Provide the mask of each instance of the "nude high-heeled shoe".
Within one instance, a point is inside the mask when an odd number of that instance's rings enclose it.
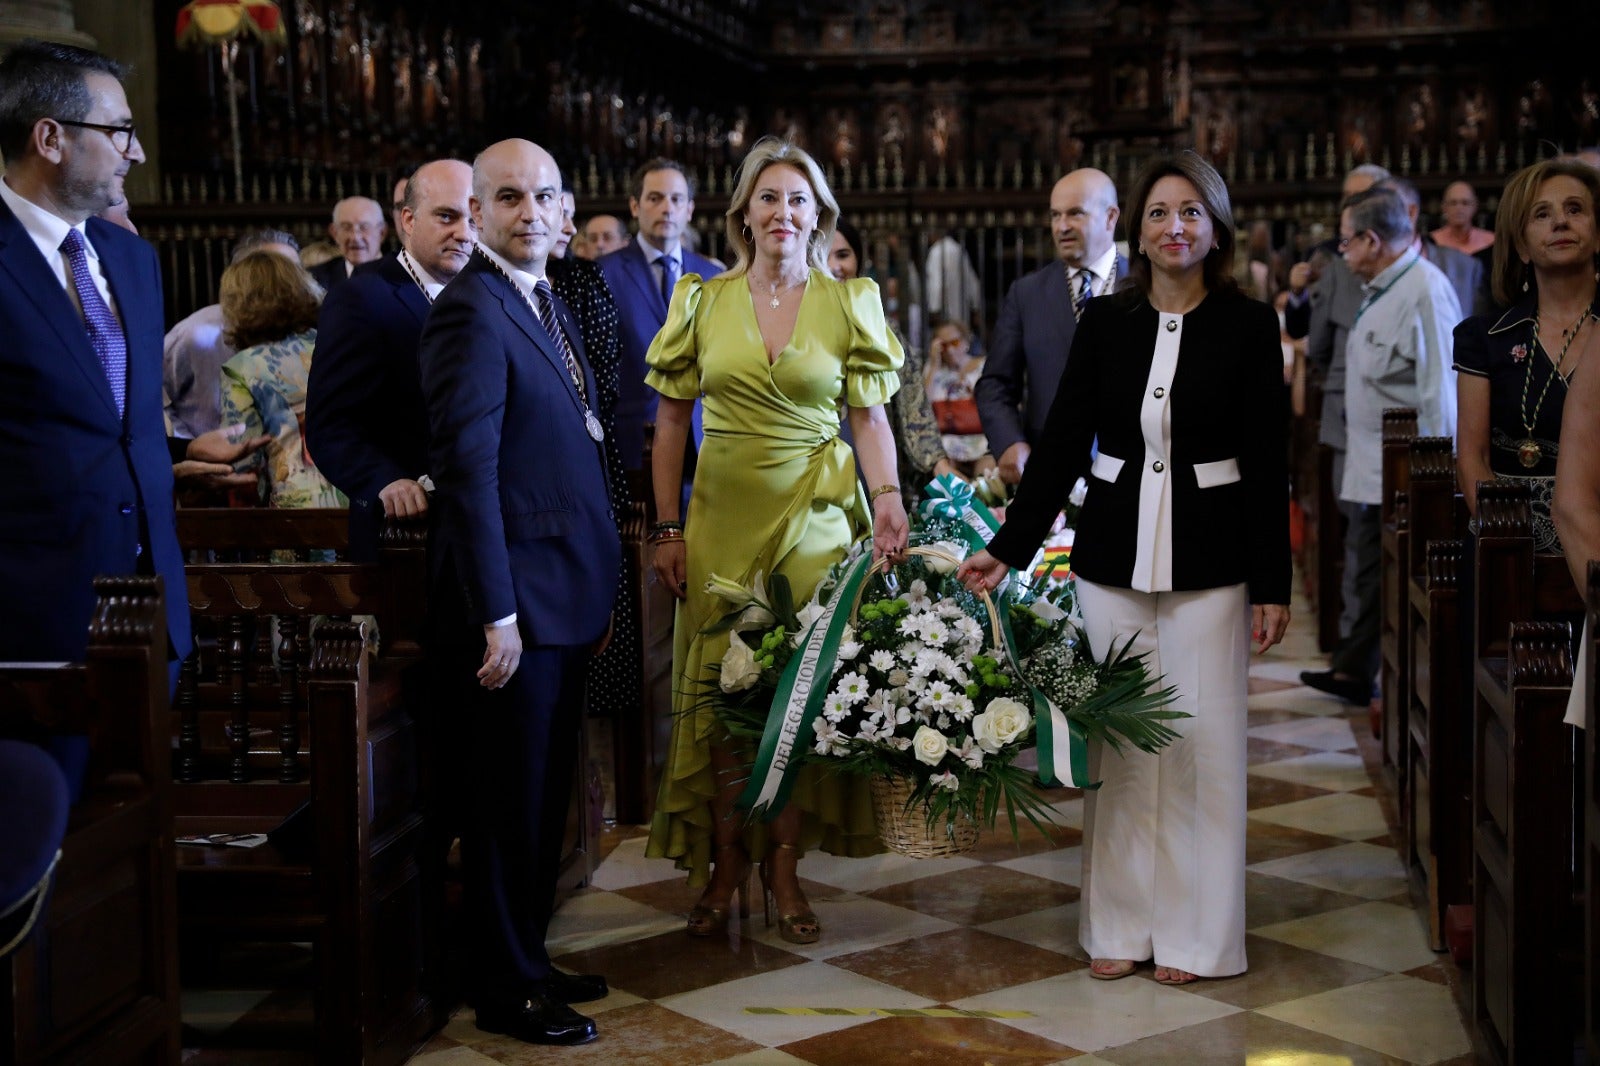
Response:
[[[816,943],[820,939],[821,927],[816,915],[809,909],[789,914],[779,914],[777,918],[779,936],[785,941],[799,945]],[[773,872],[769,853],[768,859],[764,859],[760,866],[760,876],[762,881],[765,925],[770,928],[773,923],[773,915],[777,908],[772,883]],[[797,852],[796,845],[785,843],[774,843],[771,847]]]
[[[749,897],[749,879],[751,871],[751,861],[742,844],[738,842],[718,845],[715,850],[717,866],[729,861],[739,863],[741,871],[729,900],[723,903],[707,903],[705,894],[692,908],[687,919],[686,931],[690,936],[707,937],[725,934],[731,918],[733,898],[737,897],[740,920],[748,919],[750,914]],[[733,857],[725,860],[724,855]],[[712,889],[708,885],[707,894]]]

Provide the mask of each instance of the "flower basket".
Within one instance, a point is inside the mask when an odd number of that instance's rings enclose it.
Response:
[[[943,822],[929,812],[927,801],[915,802],[913,783],[904,775],[875,775],[870,780],[876,826],[880,840],[890,850],[918,859],[943,857],[962,853],[974,847],[979,835],[978,827],[966,812],[951,811],[949,820]]]
[[[954,854],[974,846],[979,826],[993,828],[1002,814],[1014,835],[1023,821],[1047,833],[1053,810],[1037,787],[1090,787],[1086,744],[1093,740],[1155,752],[1178,735],[1166,722],[1185,715],[1165,708],[1170,696],[1126,644],[1093,653],[1075,619],[1073,588],[1047,568],[1030,584],[1022,572],[994,593],[973,594],[954,575],[959,564],[999,524],[965,487],[946,477],[928,487],[941,494],[912,521],[911,545],[892,571],[862,541],[818,582],[808,603],[797,609],[783,575],[732,581],[712,575],[706,591],[728,600],[728,612],[703,632],[728,632],[728,649],[705,690],[733,744],[748,744],[755,757],[737,807],[761,818],[783,808],[797,768],[812,764],[829,773],[869,777],[880,838],[889,849],[915,857]],[[1016,757],[1029,748],[1038,749],[1037,769],[1018,766]]]

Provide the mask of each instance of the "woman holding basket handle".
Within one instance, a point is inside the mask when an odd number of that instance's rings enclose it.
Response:
[[[1132,638],[1132,653],[1148,653],[1150,671],[1178,690],[1172,708],[1193,716],[1172,723],[1182,737],[1156,755],[1128,749],[1121,757],[1092,745],[1090,771],[1102,787],[1085,793],[1085,829],[1080,937],[1096,979],[1119,979],[1153,958],[1157,982],[1176,985],[1245,971],[1246,683],[1251,642],[1259,653],[1281,640],[1288,623],[1291,570],[1287,518],[1287,448],[1278,325],[1272,309],[1239,293],[1230,275],[1234,226],[1226,187],[1217,172],[1192,152],[1154,160],[1138,179],[1122,216],[1130,225],[1132,285],[1087,303],[1045,431],[1000,532],[958,570],[968,588],[995,588],[1013,568],[1025,568],[1079,475],[1090,484],[1075,533],[1072,563],[1088,639],[1097,656]]]
[[[793,943],[815,943],[822,929],[799,887],[797,864],[802,849],[817,846],[839,855],[863,855],[879,850],[866,780],[802,770],[786,808],[764,823],[749,824],[733,806],[748,768],[719,725],[705,693],[714,688],[728,636],[701,632],[726,606],[704,588],[711,573],[747,584],[759,574],[783,573],[800,603],[857,538],[871,531],[875,556],[899,559],[907,548],[908,524],[896,476],[895,447],[883,406],[895,392],[903,353],[887,327],[874,281],[834,281],[824,263],[839,208],[818,166],[804,150],[766,137],[746,157],[726,218],[729,241],[737,256],[733,269],[713,279],[686,274],[673,291],[667,322],[648,351],[648,383],[660,393],[652,475],[660,520],[651,530],[654,575],[679,597],[674,639],[675,719],[646,854],[672,858],[706,889],[688,917],[688,932],[699,937],[722,934],[757,855],[767,901],[776,907],[780,936]],[[703,396],[705,432],[687,515],[679,518],[681,469],[694,398]],[[838,438],[840,397],[847,402],[856,455]],[[864,494],[855,475],[857,459],[872,490]]]

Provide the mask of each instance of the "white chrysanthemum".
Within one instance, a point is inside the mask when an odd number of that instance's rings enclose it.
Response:
[[[841,677],[833,693],[844,701],[846,705],[853,706],[864,702],[870,693],[870,687],[868,679],[859,674],[852,672]]]
[[[934,673],[938,667],[938,659],[932,649],[920,649],[909,669],[912,678],[925,678]]]
[[[952,626],[958,637],[965,643],[971,643],[975,641],[980,645],[983,637],[983,628],[978,622],[970,617],[964,615],[953,622]]]
[[[921,633],[921,614],[913,613],[907,615],[900,620],[897,626],[897,631],[904,636],[919,637]]]
[[[888,681],[891,686],[895,688],[903,688],[910,682],[910,675],[908,671],[900,668],[892,669],[888,674]]]
[[[946,621],[935,614],[921,616],[926,620],[922,623],[921,636],[924,643],[931,647],[942,647],[951,639],[951,631]]]
[[[850,712],[851,705],[839,692],[833,692],[825,700],[822,715],[831,723],[841,722]]]
[[[862,649],[862,643],[854,641],[842,642],[838,651],[838,659],[841,661],[850,661],[855,659],[860,653]]]
[[[967,722],[973,716],[975,708],[973,701],[964,694],[957,694],[949,701],[948,708],[951,715],[957,722]]]
[[[935,723],[940,731],[948,731],[952,725],[952,721],[951,716],[947,713],[938,713],[935,719]]]
[[[884,649],[876,649],[869,654],[868,664],[874,669],[887,673],[893,670],[895,666],[895,659],[893,653]]]
[[[962,617],[964,613],[959,605],[952,600],[941,600],[936,607],[936,612],[942,619],[951,620]]]
[[[909,606],[914,610],[929,610],[932,606],[932,601],[929,596],[926,582],[918,578],[910,584],[906,597]]]
[[[949,683],[943,680],[934,680],[928,684],[918,701],[918,706],[926,710],[941,711],[946,710],[950,705],[954,697],[954,693]]]

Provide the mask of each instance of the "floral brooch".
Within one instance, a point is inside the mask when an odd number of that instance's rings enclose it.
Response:
[[[1524,343],[1516,344],[1512,349],[1510,354],[1514,362],[1520,364],[1527,356],[1529,351],[1528,345]]]

